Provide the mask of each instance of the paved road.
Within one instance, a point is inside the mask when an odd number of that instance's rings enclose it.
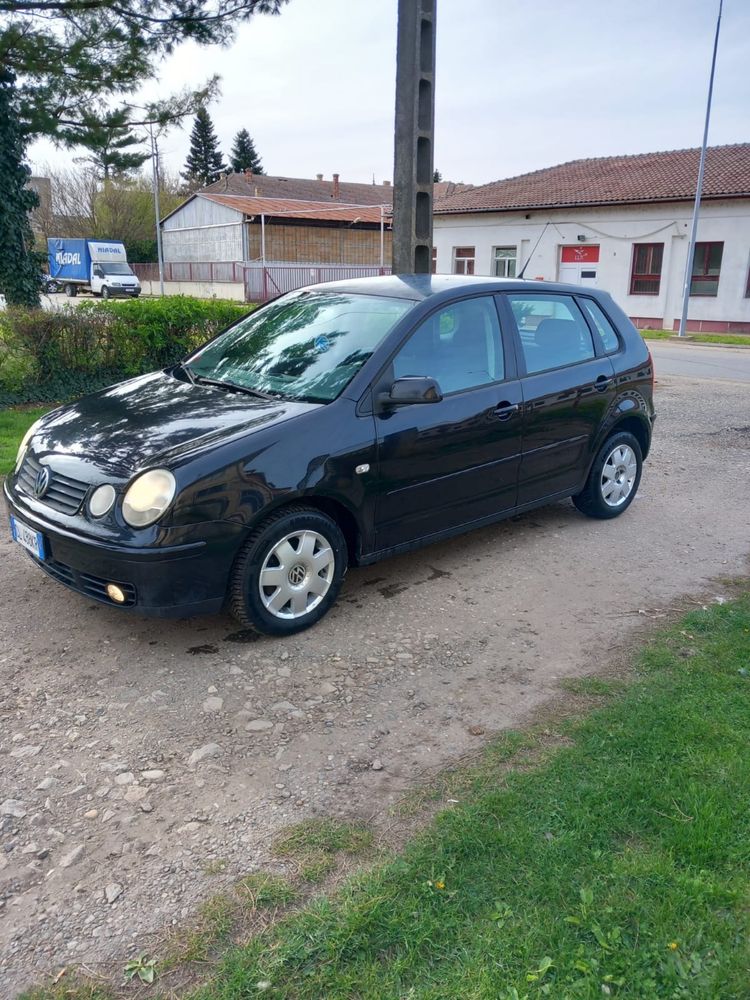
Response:
[[[690,376],[702,379],[719,379],[743,382],[750,382],[750,350],[743,348],[736,349],[689,344],[684,346],[672,341],[650,341],[649,346],[654,359],[657,378],[663,376]]]

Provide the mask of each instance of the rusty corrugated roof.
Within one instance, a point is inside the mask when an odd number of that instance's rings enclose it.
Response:
[[[198,196],[237,210],[249,216],[280,217],[329,221],[379,223],[381,218],[380,208],[372,205],[360,205],[264,197],[252,197],[230,194],[218,194],[204,189]]]

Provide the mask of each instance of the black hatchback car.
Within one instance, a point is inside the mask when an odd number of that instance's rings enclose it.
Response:
[[[270,634],[291,634],[318,621],[335,601],[348,565],[361,565],[570,496],[581,512],[610,519],[625,511],[636,495],[654,421],[652,360],[639,334],[609,296],[593,289],[546,283],[427,275],[372,278],[317,285],[294,291],[253,312],[174,367],[127,381],[46,414],[27,433],[5,488],[13,536],[46,574],[91,598],[148,614],[187,616],[228,607],[240,622]]]

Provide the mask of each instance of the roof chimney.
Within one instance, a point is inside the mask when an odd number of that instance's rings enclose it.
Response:
[[[317,173],[316,176],[316,180],[318,181],[322,181],[324,175],[321,173]]]
[[[250,168],[246,168],[244,171],[245,176],[249,178],[252,178],[253,174],[252,170]]]
[[[387,179],[382,182],[384,187],[390,187],[391,183],[391,181]]]
[[[340,195],[339,176],[338,172],[332,175],[333,179],[333,200],[339,200]]]

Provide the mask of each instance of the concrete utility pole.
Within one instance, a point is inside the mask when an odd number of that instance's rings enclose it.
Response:
[[[686,334],[686,330],[694,254],[702,192],[706,152],[710,118],[715,69],[722,12],[723,0],[720,0],[715,33],[708,92],[702,145],[699,163],[697,186],[685,272],[682,309],[678,335],[683,338]]]
[[[396,81],[393,245],[393,273],[430,273],[432,257],[432,228],[434,149],[435,39],[435,0],[398,0],[397,76]]]

